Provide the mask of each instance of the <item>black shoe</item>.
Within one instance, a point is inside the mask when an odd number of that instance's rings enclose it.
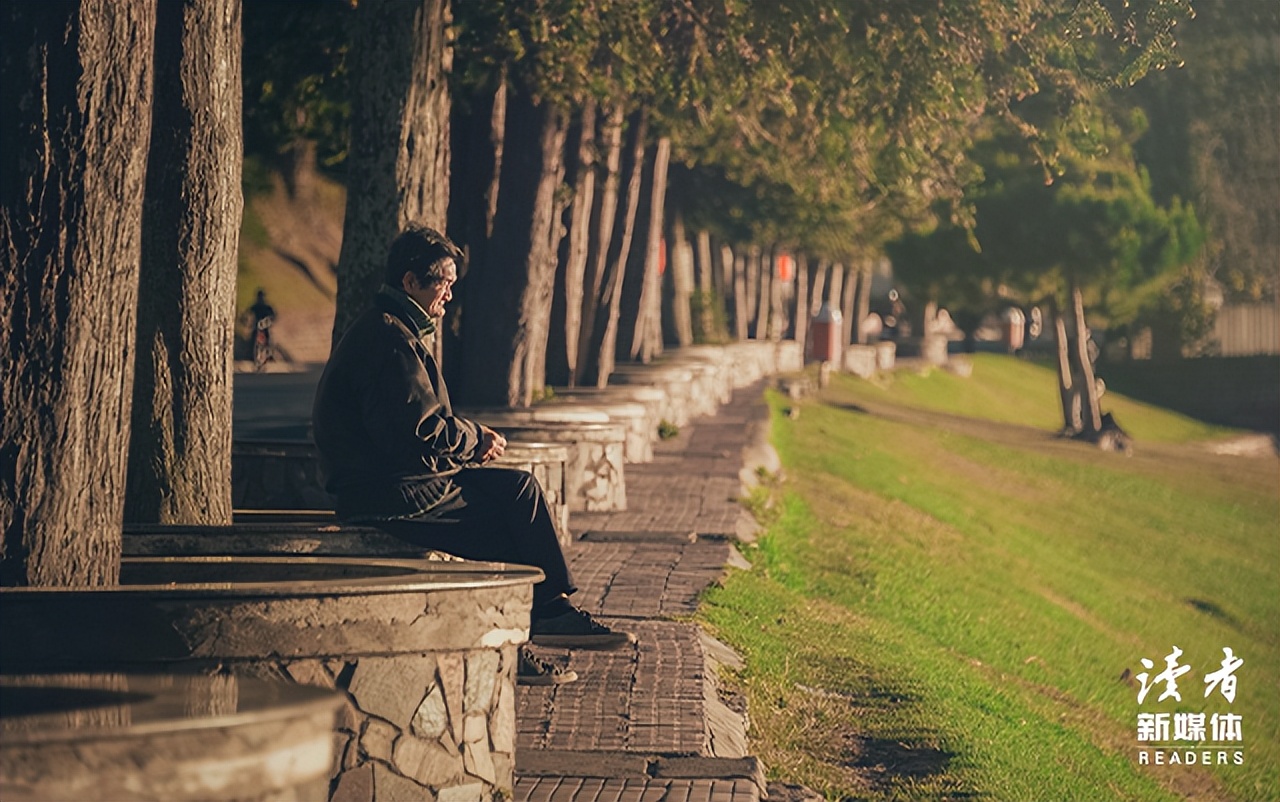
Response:
[[[555,665],[541,658],[522,646],[519,650],[519,660],[517,672],[517,683],[521,685],[536,686],[547,686],[564,684],[576,681],[579,676],[572,670]]]
[[[538,619],[532,622],[530,641],[536,644],[549,647],[606,650],[619,649],[635,643],[636,639],[633,633],[612,629],[594,620],[587,612],[574,608],[569,611],[554,617]]]

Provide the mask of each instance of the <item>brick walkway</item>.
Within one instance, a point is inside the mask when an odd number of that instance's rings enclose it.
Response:
[[[678,620],[695,611],[699,594],[725,574],[728,565],[741,561],[731,538],[752,531],[749,517],[738,503],[746,442],[766,415],[759,384],[738,391],[716,416],[698,419],[683,428],[679,436],[656,446],[653,463],[627,466],[627,512],[574,514],[570,528],[582,538],[566,551],[579,589],[574,601],[610,624],[634,630],[639,642],[634,648],[616,652],[540,650],[541,655],[577,671],[579,681],[555,688],[519,689],[516,802],[756,802],[761,798],[761,768],[748,754],[743,719],[717,692],[712,659],[726,659],[695,625]]]

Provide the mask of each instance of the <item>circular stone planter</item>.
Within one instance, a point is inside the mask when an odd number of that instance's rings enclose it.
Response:
[[[254,802],[325,799],[333,763],[335,718],[344,703],[339,693],[291,684],[265,682],[228,676],[90,674],[0,677],[0,799],[36,802],[151,800],[158,802]]]
[[[609,403],[616,401],[641,404],[646,408],[647,434],[650,444],[658,439],[658,425],[663,418],[663,413],[668,404],[667,393],[662,387],[638,385],[610,385],[603,388],[593,387],[554,387],[553,391],[555,400],[563,399],[567,401],[590,405],[599,402]]]
[[[610,402],[592,402],[588,400],[571,400],[559,398],[521,408],[497,407],[468,408],[460,414],[495,427],[499,427],[532,421],[536,423],[622,423],[628,435],[623,443],[623,458],[630,462],[653,462],[653,441],[649,439],[648,413],[642,404],[630,403],[615,399]]]
[[[171,557],[124,559],[120,585],[103,588],[8,588],[0,590],[0,628],[8,642],[25,645],[0,652],[0,673],[115,671],[150,673],[167,670],[278,679],[341,690],[348,700],[340,713],[329,789],[332,799],[388,800],[445,794],[474,800],[510,794],[514,778],[515,718],[515,671],[518,645],[527,639],[532,587],[543,575],[534,568],[485,563],[301,557]]]
[[[621,423],[626,427],[626,439],[624,445],[624,459],[630,463],[647,463],[653,460],[652,447],[657,428],[656,421],[652,422],[648,409],[642,404],[620,398],[601,397],[593,401],[564,399],[552,399],[530,408],[535,420],[552,420],[559,410],[567,408],[590,408],[604,413],[609,421]]]
[[[565,446],[568,450],[565,472],[568,508],[570,512],[589,511],[621,511],[626,509],[625,460],[626,427],[620,423],[562,422],[519,420],[507,422],[499,420],[491,424],[514,442],[554,443]]]
[[[609,385],[658,387],[666,393],[668,403],[662,410],[662,419],[677,426],[685,426],[692,417],[691,407],[694,401],[693,372],[690,368],[678,365],[641,364],[624,364],[616,367],[609,377]]]
[[[724,348],[717,346],[692,346],[667,352],[662,359],[677,364],[702,364],[711,366],[712,379],[717,405],[727,404],[731,399],[737,380],[734,374],[734,363],[732,357]]]

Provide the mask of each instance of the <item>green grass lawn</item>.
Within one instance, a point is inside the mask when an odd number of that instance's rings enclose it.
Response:
[[[708,626],[748,658],[739,681],[750,702],[753,746],[773,775],[812,786],[830,798],[1051,800],[1280,799],[1280,472],[1274,459],[1215,456],[1200,441],[1230,433],[1112,395],[1103,403],[1136,439],[1129,458],[1057,438],[1056,390],[1050,370],[1011,358],[985,356],[968,379],[938,371],[872,383],[841,376],[793,420],[780,411],[791,402],[773,395],[774,437],[786,474],[773,488],[765,535],[751,554],[754,565],[709,594],[701,614]],[[1244,766],[1139,766],[1137,713],[1234,713],[1242,716]],[[1165,686],[1156,684],[1143,706],[1137,704],[1139,660],[1149,658],[1160,672],[1174,644],[1192,670],[1178,680],[1183,701],[1155,702]],[[1243,658],[1234,704],[1217,694],[1205,699],[1203,675],[1218,668],[1226,645]]]

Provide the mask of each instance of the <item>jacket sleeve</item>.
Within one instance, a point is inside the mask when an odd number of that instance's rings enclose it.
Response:
[[[443,406],[423,359],[410,343],[397,338],[393,345],[378,352],[383,355],[372,368],[370,378],[361,391],[360,407],[365,426],[381,451],[394,456],[396,460],[420,460],[427,472],[445,471],[475,460],[480,443],[479,428],[473,421],[450,414]]]

